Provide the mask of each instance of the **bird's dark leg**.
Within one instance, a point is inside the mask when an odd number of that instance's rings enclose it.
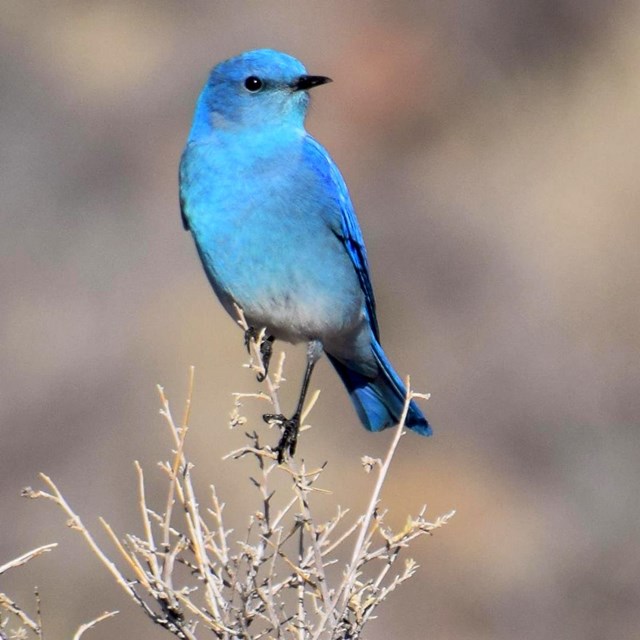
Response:
[[[267,375],[273,350],[273,345],[275,338],[270,335],[264,337],[259,346],[264,371],[256,375],[258,382],[263,382]],[[250,353],[250,346],[251,340],[257,340],[259,336],[259,332],[254,327],[250,326],[244,333],[244,344],[248,352]]]
[[[283,414],[264,414],[263,419],[267,422],[275,422],[279,424],[283,431],[282,435],[278,444],[275,448],[278,456],[278,462],[282,463],[287,454],[291,456],[295,454],[302,410],[307,393],[311,376],[315,365],[322,353],[323,348],[321,342],[317,340],[313,340],[308,343],[307,354],[307,363],[302,385],[296,409],[292,417],[287,419]]]

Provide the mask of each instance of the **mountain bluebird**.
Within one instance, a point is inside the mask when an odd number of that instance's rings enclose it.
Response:
[[[180,203],[184,227],[192,233],[207,276],[223,307],[235,317],[238,304],[253,330],[266,328],[267,340],[261,345],[267,361],[273,339],[307,343],[307,366],[297,407],[291,418],[267,413],[264,420],[278,422],[284,432],[275,450],[280,461],[295,452],[301,412],[313,367],[324,350],[346,387],[362,424],[372,432],[399,423],[407,390],[382,350],[365,246],[345,182],[326,150],[304,130],[310,89],[331,81],[325,76],[308,75],[299,60],[278,51],[262,49],[247,52],[218,64],[212,71],[196,104],[192,127],[180,163]],[[431,428],[420,410],[412,400],[405,426],[422,435],[431,435]]]

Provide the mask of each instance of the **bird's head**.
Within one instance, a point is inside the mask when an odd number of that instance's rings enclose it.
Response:
[[[269,49],[261,49],[247,52],[219,63],[212,71],[199,99],[192,134],[203,134],[207,131],[262,128],[275,126],[302,128],[308,104],[308,90],[331,81],[328,77],[308,75],[301,62],[289,55]]]

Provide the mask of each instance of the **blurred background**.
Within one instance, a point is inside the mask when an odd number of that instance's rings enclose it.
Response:
[[[19,499],[20,488],[36,484],[39,470],[51,474],[89,527],[98,532],[97,515],[104,515],[119,532],[139,531],[132,460],[145,464],[151,499],[160,495],[161,477],[154,463],[169,456],[169,435],[158,414],[157,383],[163,384],[177,412],[185,399],[189,364],[197,367],[190,449],[202,487],[213,481],[241,527],[254,495],[248,479],[221,455],[245,442],[241,432],[228,429],[233,391],[257,391],[255,379],[245,368],[241,333],[219,306],[203,275],[191,238],[180,226],[176,168],[200,88],[214,63],[246,49],[271,46],[299,57],[311,73],[329,75],[335,83],[314,91],[308,129],[327,147],[346,177],[367,243],[385,348],[402,376],[410,372],[415,389],[433,394],[426,406],[436,437],[404,439],[383,499],[398,522],[427,502],[432,518],[454,507],[459,512],[449,525],[411,551],[422,567],[416,579],[383,606],[366,638],[627,640],[640,637],[640,321],[640,232],[640,6],[616,0],[565,0],[287,2],[65,1],[3,0],[0,15],[0,165],[2,228],[0,248],[0,563],[43,543],[60,541],[57,551],[3,577],[0,587],[29,609],[35,583],[40,587],[46,636],[61,639],[106,609],[120,609],[122,614],[89,632],[92,638],[169,637],[136,611],[53,506]],[[372,480],[359,468],[360,455],[383,455],[392,433],[372,435],[362,429],[334,372],[324,361],[313,381],[323,391],[299,450],[312,464],[329,460],[324,485],[337,488],[335,498],[320,498],[317,508],[331,513],[333,501],[359,509]],[[283,391],[285,406],[293,405],[302,371],[302,348],[286,347],[289,384]],[[275,441],[258,418],[259,406],[245,405],[253,426]]]

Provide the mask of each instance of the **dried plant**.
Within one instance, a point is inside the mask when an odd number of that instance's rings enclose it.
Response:
[[[31,636],[43,640],[44,636],[40,608],[40,598],[37,588],[35,592],[36,608],[36,616],[35,620],[28,614],[14,601],[4,593],[0,593],[0,607],[6,612],[6,616],[0,615],[0,640],[25,640]],[[48,552],[57,547],[57,543],[52,543],[34,549],[0,566],[0,576],[9,570],[23,565],[35,558]],[[92,628],[100,622],[116,615],[117,611],[104,613],[93,620],[80,626],[74,635],[72,640],[79,640],[87,629]]]
[[[278,465],[276,452],[262,443],[257,432],[247,432],[247,444],[225,456],[231,459],[250,458],[255,463],[255,476],[250,478],[256,490],[257,505],[242,536],[234,534],[225,521],[224,504],[212,485],[204,508],[194,489],[193,468],[186,454],[185,443],[189,428],[193,382],[192,368],[187,400],[181,421],[175,419],[164,391],[160,386],[161,413],[169,429],[173,447],[171,460],[159,464],[166,477],[166,499],[160,508],[147,504],[143,468],[136,462],[142,535],[127,534],[119,538],[105,519],[100,521],[121,557],[119,565],[109,558],[48,476],[40,474],[47,490],[25,489],[27,497],[51,500],[67,514],[70,526],[79,532],[119,585],[153,621],[177,637],[190,640],[211,635],[223,639],[353,639],[358,638],[380,604],[418,569],[416,563],[408,558],[398,566],[399,555],[415,538],[430,534],[449,520],[453,511],[430,522],[424,518],[424,508],[397,532],[385,524],[386,511],[380,508],[380,493],[401,437],[409,400],[420,395],[408,390],[403,417],[384,460],[362,457],[363,470],[374,474],[375,482],[366,512],[350,519],[349,511],[338,506],[330,520],[318,522],[311,507],[311,497],[318,492],[329,493],[319,485],[324,466],[311,468],[290,459]],[[247,419],[242,414],[242,402],[250,397],[269,402],[276,413],[280,413],[278,394],[284,360],[282,353],[273,373],[265,376],[261,353],[262,334],[249,341],[250,361],[247,366],[265,382],[266,393],[237,394],[231,426],[247,425]],[[273,489],[275,474],[284,474],[290,479],[291,493],[283,496]]]

